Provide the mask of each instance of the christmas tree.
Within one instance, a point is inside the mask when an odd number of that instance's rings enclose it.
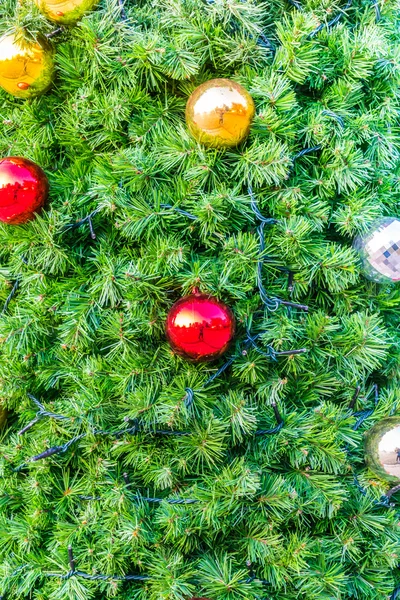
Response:
[[[400,59],[398,13],[395,1],[273,0],[105,0],[95,3],[1,0],[0,35],[13,35],[19,43],[37,44],[46,70],[28,81],[18,61],[9,61],[0,92],[0,157],[25,157],[41,167],[49,181],[49,203],[23,224],[0,223],[0,552],[0,596],[6,600],[85,600],[111,598],[123,600],[278,600],[395,599],[398,594],[399,533],[396,494],[387,495],[390,486],[365,464],[364,433],[399,410],[399,327],[400,287],[390,281],[371,282],[352,241],[383,217],[399,217]],[[196,289],[232,309],[236,322],[236,337],[226,353],[212,362],[189,361],[168,344],[164,327],[172,305]],[[199,141],[185,121],[185,106],[196,87],[215,78],[226,78],[242,86],[254,100],[255,112],[248,136],[237,145],[212,147]],[[84,3],[85,15],[74,13],[72,23],[56,22],[62,11],[78,11]]]

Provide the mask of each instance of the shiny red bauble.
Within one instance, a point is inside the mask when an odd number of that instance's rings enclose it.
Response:
[[[191,295],[182,298],[173,305],[168,314],[166,324],[166,333],[168,341],[176,353],[186,358],[197,362],[214,360],[226,352],[234,336],[235,330],[235,320],[231,309],[214,297],[194,291]]]
[[[25,158],[19,157],[7,157],[0,160],[0,221],[11,224],[19,224],[24,223],[34,217],[34,213],[40,210],[43,206],[48,196],[49,186],[47,178],[45,174],[41,168],[33,162]]]

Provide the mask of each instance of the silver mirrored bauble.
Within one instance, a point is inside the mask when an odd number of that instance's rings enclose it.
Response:
[[[393,217],[388,217],[375,222],[371,228],[365,235],[357,237],[354,243],[354,247],[359,254],[364,275],[370,280],[381,283],[388,282],[396,282],[400,281],[400,219]]]
[[[365,440],[365,459],[367,464],[371,471],[380,478],[394,485],[400,483],[400,416],[384,418],[368,431]]]

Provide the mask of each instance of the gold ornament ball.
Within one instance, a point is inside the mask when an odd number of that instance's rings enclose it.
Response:
[[[54,73],[54,56],[51,47],[44,41],[42,46],[37,43],[18,40],[14,34],[4,36],[0,40],[0,86],[5,90],[14,96],[20,98],[30,98],[45,92],[50,86],[52,82]]]
[[[237,145],[247,137],[255,112],[255,107],[252,97],[242,86],[228,79],[213,79],[197,87],[188,99],[186,110],[186,121],[190,132],[199,142],[207,146],[217,148],[232,147]]]
[[[65,25],[72,25],[79,21],[83,17],[85,13],[93,9],[99,0],[34,0],[35,3],[41,11],[49,20]]]
[[[384,418],[368,431],[365,440],[365,460],[370,470],[381,479],[395,485],[400,483],[400,416]]]

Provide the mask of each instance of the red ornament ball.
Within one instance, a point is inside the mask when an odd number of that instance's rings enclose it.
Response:
[[[25,158],[17,157],[7,157],[0,160],[0,221],[11,224],[19,224],[24,223],[34,217],[34,213],[42,208],[48,196],[49,186],[47,178],[45,174],[41,168],[33,162]]]
[[[214,297],[194,291],[191,295],[182,298],[173,305],[168,314],[166,324],[166,333],[168,341],[176,353],[186,358],[197,362],[214,360],[226,352],[234,336],[235,330],[235,320],[231,309]]]

